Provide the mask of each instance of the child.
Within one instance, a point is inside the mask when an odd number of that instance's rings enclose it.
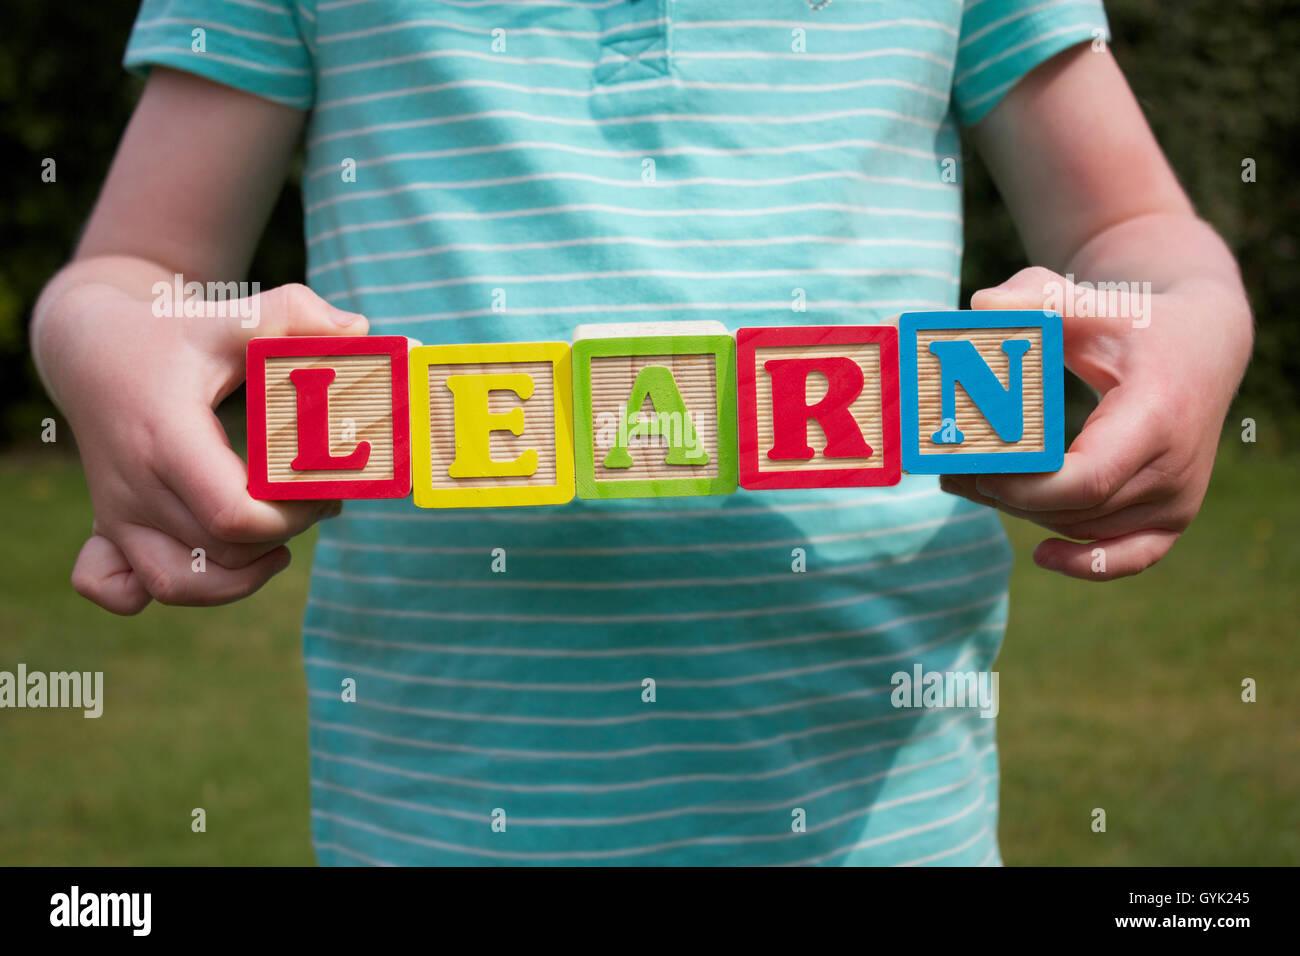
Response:
[[[579,322],[718,318],[728,325],[877,324],[905,311],[956,308],[962,236],[959,129],[966,132],[997,180],[1036,266],[974,296],[973,308],[1062,309],[1067,364],[1102,396],[1058,474],[1014,477],[907,478],[895,488],[794,491],[691,498],[575,502],[562,508],[419,511],[407,501],[357,501],[321,529],[305,623],[315,850],[321,863],[998,864],[995,726],[976,710],[893,707],[891,674],[989,671],[1004,633],[1010,552],[993,507],[1055,531],[1034,553],[1038,566],[1090,581],[1136,574],[1162,557],[1199,509],[1221,426],[1251,348],[1251,319],[1234,260],[1179,188],[1109,52],[1098,0],[715,0],[329,0],[145,0],[125,61],[150,77],[73,262],[48,284],[33,321],[37,366],[78,436],[96,519],[72,576],[78,592],[115,613],[134,614],[150,602],[206,606],[249,595],[289,562],[285,541],[340,505],[256,501],[211,409],[242,381],[245,343],[252,335],[406,334],[425,343],[566,340]],[[152,284],[241,278],[303,130],[308,284],[262,292],[256,329],[233,318],[155,318]],[[1118,312],[1062,278],[1151,284],[1151,298]],[[191,548],[207,549],[207,573],[191,573]],[[507,573],[489,570],[500,547]]]

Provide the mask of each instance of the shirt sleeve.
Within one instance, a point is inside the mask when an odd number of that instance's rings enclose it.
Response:
[[[953,106],[962,125],[971,126],[987,115],[1013,86],[1030,71],[1056,54],[1081,42],[1109,41],[1109,28],[1101,0],[965,0],[953,84]]]
[[[127,45],[123,65],[132,72],[143,76],[156,64],[195,74],[222,84],[299,109],[310,109],[315,93],[310,41],[314,35],[314,14],[310,0],[143,0]]]

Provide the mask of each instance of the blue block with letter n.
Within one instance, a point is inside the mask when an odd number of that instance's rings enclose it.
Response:
[[[994,311],[977,310],[906,313],[899,318],[899,352],[902,468],[912,474],[1044,473],[1060,470],[1064,456],[1064,374],[1061,315],[1037,310]]]

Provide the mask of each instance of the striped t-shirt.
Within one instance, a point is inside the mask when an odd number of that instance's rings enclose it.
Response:
[[[900,706],[898,675],[977,674],[991,669],[1006,622],[1010,551],[994,513],[941,493],[933,477],[906,478],[895,488],[760,492],[711,497],[576,502],[562,507],[420,511],[409,500],[352,502],[320,531],[304,628],[309,693],[313,835],[322,864],[997,864],[995,722],[973,707]],[[874,324],[907,310],[956,308],[962,238],[959,127],[980,120],[1028,70],[1066,47],[1105,35],[1100,0],[846,0],[814,8],[798,0],[145,0],[125,60],[131,69],[164,63],[310,112],[303,183],[310,285],[334,304],[368,315],[373,330],[435,343],[568,340],[577,323],[711,318],[739,325]]]

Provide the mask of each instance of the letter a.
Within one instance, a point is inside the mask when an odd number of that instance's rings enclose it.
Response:
[[[695,439],[694,427],[670,369],[662,366],[645,366],[636,378],[624,415],[626,427],[621,429],[603,463],[605,468],[630,468],[634,465],[628,447],[630,439],[645,434],[668,434],[670,443],[665,464],[699,466],[709,463],[709,456]],[[648,395],[661,423],[681,422],[681,428],[661,428],[656,424],[640,421],[640,411]]]

